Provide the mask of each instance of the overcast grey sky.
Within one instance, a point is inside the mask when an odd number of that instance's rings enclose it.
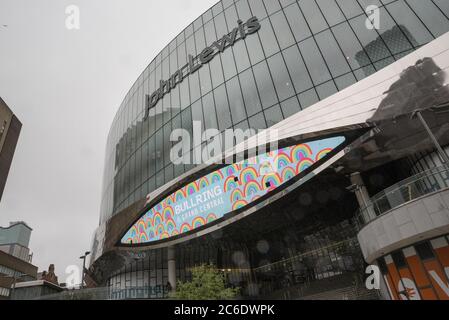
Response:
[[[64,271],[66,266],[80,263],[79,256],[90,247],[93,233],[98,225],[104,154],[107,135],[114,116],[125,94],[143,70],[161,49],[192,21],[217,1],[215,0],[0,0],[0,95],[24,124],[0,207],[0,225],[5,226],[11,221],[24,220],[33,228],[30,247],[34,255],[33,262],[41,271],[53,262],[61,282],[65,281]],[[66,7],[73,4],[80,7],[80,30],[72,31],[65,28]]]

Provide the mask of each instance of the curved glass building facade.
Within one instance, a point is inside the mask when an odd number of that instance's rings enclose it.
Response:
[[[206,128],[217,128],[221,131],[230,128],[267,128],[286,118],[372,74],[448,31],[448,6],[446,1],[363,1],[349,0],[333,1],[245,0],[235,1],[229,0],[218,3],[191,24],[163,49],[138,78],[124,99],[112,125],[107,144],[101,217],[102,222],[193,167],[189,165],[174,166],[170,161],[170,133],[176,128],[192,129],[192,121],[201,121]],[[197,56],[202,50],[234,29],[239,19],[246,21],[255,15],[260,20],[261,28],[257,34],[251,35],[217,56],[197,72],[189,76],[161,100],[155,107],[156,113],[143,122],[145,111],[145,95],[150,95],[159,88],[159,81],[168,78],[188,62],[188,55]],[[366,28],[367,15],[364,10],[371,4],[379,5],[382,22],[379,30]]]
[[[192,134],[194,121],[200,121],[204,129],[217,129],[221,132],[229,128],[250,129],[265,129],[293,116],[374,74],[445,34],[449,29],[449,1],[443,0],[222,0],[204,13],[184,30],[163,49],[142,73],[130,89],[119,108],[108,136],[102,197],[100,225],[107,224],[109,220],[130,208],[149,194],[195,168],[194,164],[174,165],[170,160],[170,150],[176,144],[169,139],[174,129],[183,128]],[[338,273],[334,265],[339,265],[341,270],[352,270],[360,261],[349,253],[338,256],[334,252],[349,252],[354,245],[356,233],[349,226],[356,206],[350,204],[328,223],[321,224],[325,219],[320,212],[309,226],[322,227],[299,237],[289,222],[280,223],[278,228],[285,227],[285,235],[275,235],[266,230],[276,250],[269,258],[263,256],[267,240],[252,238],[247,241],[260,249],[256,255],[247,248],[234,249],[226,248],[217,249],[207,241],[206,249],[201,250],[193,244],[184,250],[177,248],[178,264],[178,273],[182,280],[181,271],[199,261],[212,261],[222,266],[246,259],[235,258],[235,253],[253,257],[262,281],[271,282],[263,290],[274,291],[269,275],[281,265],[272,267],[264,273],[264,266],[285,259],[292,270],[302,269],[297,275],[292,271],[287,281],[313,272],[301,265],[302,260],[326,261],[314,275],[323,278]],[[150,251],[139,267],[132,265],[110,278],[110,285],[124,282],[133,287],[139,286],[146,279],[164,285],[167,281],[167,253],[161,249]],[[289,196],[290,206],[284,210],[277,206],[266,209],[261,216],[268,221],[272,210],[281,210],[286,218],[295,211],[295,202],[304,211],[310,202],[300,192]],[[316,213],[337,200],[341,192],[332,186],[319,197],[316,208],[309,210]],[[337,249],[326,251],[319,257],[301,256],[300,252],[311,252],[327,245]],[[309,187],[318,195],[324,180]],[[343,190],[348,182],[336,179],[335,184]],[[191,155],[195,155],[195,149],[204,147],[204,141],[202,145],[191,145]],[[252,30],[250,23],[252,18],[261,26]],[[214,50],[214,55],[204,55],[207,48]],[[287,246],[288,241],[297,241],[297,245]],[[136,271],[133,282],[126,280]],[[380,23],[376,29],[376,18],[380,18]],[[219,45],[229,41],[220,51]],[[126,227],[134,222],[126,220]],[[250,268],[243,263],[241,269]]]

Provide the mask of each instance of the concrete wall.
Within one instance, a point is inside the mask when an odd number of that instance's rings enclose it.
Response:
[[[405,204],[376,219],[362,229],[359,234],[358,239],[365,259],[369,264],[380,257],[388,254],[395,250],[408,246],[414,243],[449,233],[449,189],[434,193]]]

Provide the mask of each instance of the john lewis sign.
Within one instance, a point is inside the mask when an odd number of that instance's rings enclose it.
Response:
[[[246,36],[257,32],[261,27],[257,17],[252,17],[245,23],[238,19],[238,26],[230,33],[225,35],[220,39],[216,41],[210,46],[205,48],[198,56],[194,57],[189,54],[188,57],[188,63],[178,70],[167,80],[160,80],[160,88],[150,95],[146,95],[146,110],[144,120],[148,118],[150,110],[155,107],[158,102],[188,76],[196,72],[205,64],[209,62],[218,54],[224,52],[226,48],[234,45],[238,40],[245,39]]]

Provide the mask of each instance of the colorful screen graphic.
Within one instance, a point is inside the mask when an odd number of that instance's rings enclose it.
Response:
[[[141,217],[121,239],[121,244],[144,244],[167,239],[186,233],[213,222],[232,212],[245,207],[273,191],[305,171],[317,162],[323,159],[331,152],[345,142],[345,138],[340,136],[310,142],[281,149],[251,158],[215,171],[189,184],[175,192],[160,202]]]

